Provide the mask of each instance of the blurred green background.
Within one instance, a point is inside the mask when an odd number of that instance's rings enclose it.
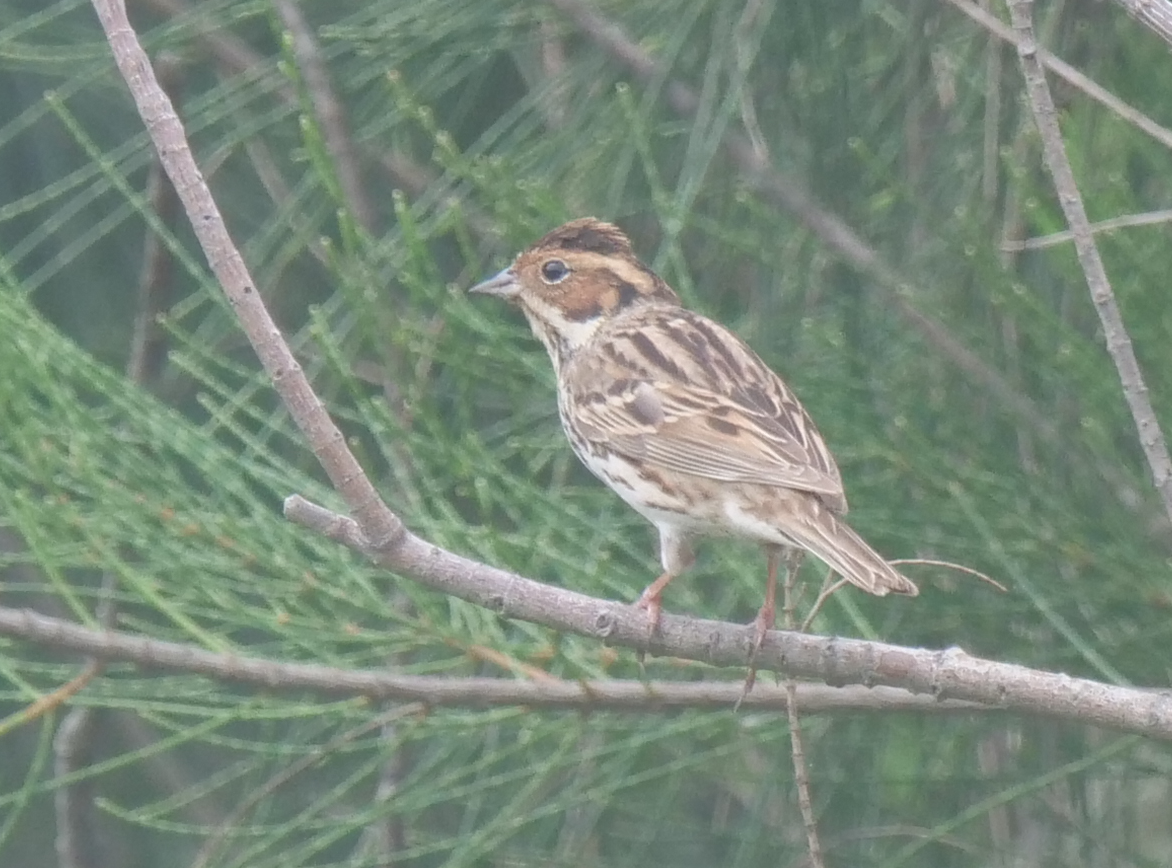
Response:
[[[857,528],[888,556],[946,558],[986,572],[1009,587],[1005,595],[954,571],[907,566],[924,590],[914,601],[837,594],[813,624],[816,631],[967,652],[1117,683],[1167,687],[1172,663],[1172,528],[1157,498],[1071,244],[1020,250],[1020,242],[1064,229],[1025,102],[1015,53],[947,2],[502,2],[306,0],[297,5],[342,109],[340,152],[314,105],[314,70],[289,37],[289,13],[270,0],[136,0],[129,9],[149,51],[163,61],[197,156],[261,292],[372,478],[414,532],[461,553],[596,596],[630,601],[658,570],[653,531],[576,463],[560,433],[548,360],[517,313],[462,292],[554,225],[587,213],[621,223],[640,254],[696,308],[733,326],[798,391],[840,462]],[[0,27],[0,601],[95,625],[100,600],[113,599],[120,629],[206,647],[330,665],[508,677],[530,665],[567,679],[640,676],[634,653],[495,616],[384,573],[283,521],[279,504],[290,492],[339,505],[264,378],[181,215],[155,215],[147,189],[153,153],[88,2],[2,0]],[[24,723],[11,716],[80,672],[77,658],[0,638],[0,864],[28,866],[802,866],[806,858],[783,714],[687,712],[634,715],[376,708],[111,666],[71,703],[92,711],[73,766],[53,754],[66,708]],[[1012,717],[839,714],[806,722],[813,798],[830,864],[862,866],[1172,866],[1172,754],[1166,746],[1072,725]],[[1159,211],[1172,195],[1169,147],[1052,76],[1067,148],[1093,221]],[[1169,47],[1111,3],[1041,2],[1036,22],[1044,44],[1153,121],[1172,127]],[[1100,246],[1162,422],[1172,425],[1168,226],[1156,223],[1099,234]],[[698,566],[667,593],[668,610],[747,622],[760,604],[765,561],[754,547],[726,541],[703,545]],[[164,316],[145,363],[128,377],[148,239],[172,252],[172,265],[147,282]],[[653,658],[652,678],[739,679],[742,673]],[[612,31],[573,9],[590,9],[656,64],[638,71],[602,39]],[[73,799],[79,852],[62,855],[60,804]],[[851,258],[828,237],[827,214],[864,245]]]

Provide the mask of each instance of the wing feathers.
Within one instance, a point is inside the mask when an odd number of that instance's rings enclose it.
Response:
[[[891,592],[912,596],[918,595],[918,587],[889,564],[854,531],[837,517],[825,510],[810,511],[802,510],[804,514],[795,516],[793,521],[785,522],[785,532],[795,543],[809,551],[854,585],[874,595],[883,596]]]
[[[788,433],[787,428],[758,410],[735,403],[731,397],[693,388],[682,391],[673,384],[630,379],[613,383],[605,392],[592,394],[593,400],[578,402],[577,421],[582,434],[633,458],[649,461],[666,469],[727,482],[744,482],[798,489],[841,499],[842,487],[835,468],[833,474],[817,467],[810,451]]]

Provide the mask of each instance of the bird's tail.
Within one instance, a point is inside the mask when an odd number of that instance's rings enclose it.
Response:
[[[844,522],[827,509],[818,509],[811,515],[807,515],[785,528],[786,533],[799,545],[813,554],[851,583],[869,593],[883,597],[891,592],[914,596],[918,594],[918,587],[895,569]]]

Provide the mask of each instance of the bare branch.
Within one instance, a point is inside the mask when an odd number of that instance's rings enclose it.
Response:
[[[1074,237],[1075,248],[1104,331],[1105,344],[1114,363],[1146,457],[1155,487],[1162,497],[1167,514],[1172,520],[1172,461],[1120,311],[1099,253],[1073,171],[1067,156],[1053,101],[1041,62],[1031,20],[1033,0],[1012,0],[1009,5],[1011,19],[1018,37],[1017,46],[1031,108],[1042,139],[1044,160],[1053,180],[1060,204]]]
[[[354,670],[213,652],[185,644],[149,639],[117,631],[97,630],[28,610],[0,607],[0,633],[50,648],[88,654],[106,661],[128,662],[145,668],[197,674],[220,681],[282,691],[309,691],[331,697],[354,697],[422,703],[432,707],[528,707],[552,710],[601,710],[656,714],[672,709],[731,709],[743,687],[738,681],[669,682],[626,680],[568,681],[551,677],[538,680],[517,680],[513,678],[417,676],[381,670]],[[896,688],[837,687],[799,683],[798,693],[803,713],[859,712],[1004,713],[1003,708],[956,700],[942,700]],[[780,711],[786,707],[785,690],[760,683],[742,704],[749,709]]]
[[[1118,229],[1172,222],[1172,210],[1165,209],[1141,214],[1124,215],[1095,223],[1089,227],[1092,234],[1107,233]],[[1075,235],[1070,229],[1044,236],[1017,241],[1006,241],[1001,246],[1002,251],[1009,252],[1044,249],[1071,241]]]
[[[122,75],[127,82],[142,118],[192,224],[197,238],[214,273],[228,297],[252,345],[288,411],[313,448],[322,467],[359,522],[365,538],[387,547],[403,533],[402,521],[387,508],[347,446],[342,433],[330,419],[264,305],[242,257],[228,233],[213,197],[190,151],[182,125],[168,97],[160,87],[148,59],[126,17],[125,5],[121,0],[93,0]]]
[[[971,657],[958,648],[936,651],[783,631],[769,632],[754,659],[758,667],[831,684],[887,685],[944,698],[954,698],[1172,739],[1172,694],[1116,686]],[[591,598],[575,592],[538,583],[514,573],[480,564],[405,533],[403,542],[392,555],[373,553],[375,562],[433,588],[488,608],[504,617],[528,621],[635,649],[647,648],[646,616],[633,606]],[[650,652],[701,661],[716,666],[744,666],[752,639],[752,630],[742,625],[665,614],[649,648]],[[286,515],[293,521],[370,554],[356,537],[357,523],[295,496],[286,500]]]
[[[1073,721],[1172,741],[1172,694],[1168,692],[1115,686],[973,657],[958,649],[935,651],[809,634],[771,631],[757,654],[758,665],[781,668],[777,661],[784,656],[786,673],[843,686],[799,683],[799,702],[803,713],[840,711],[1009,712]],[[536,708],[656,712],[671,708],[730,709],[743,691],[740,681],[684,682],[521,680],[483,677],[444,678],[283,662],[225,653],[113,631],[100,631],[28,610],[0,607],[0,635],[113,661],[131,662],[141,667],[199,674],[221,681],[277,690],[307,690],[330,696],[366,696],[376,700],[419,701],[431,706],[485,707],[526,705]],[[717,665],[744,666],[747,637],[745,626],[663,614],[664,648]],[[540,590],[539,608],[554,600],[600,621],[613,612],[621,644],[634,648],[645,639],[645,617],[633,607],[595,599],[481,566],[483,572],[508,576],[525,596]],[[784,710],[785,689],[761,683],[741,703],[746,709]],[[444,561],[455,556],[438,550],[432,557]],[[707,648],[715,659],[703,659]]]
[[[1172,132],[1108,91],[1092,79],[1064,62],[1051,53],[1039,48],[1037,52],[1038,61],[1069,84],[1168,148],[1172,148]],[[993,15],[968,0],[946,0],[952,5],[997,37],[1016,46],[1020,51],[1022,38]]]

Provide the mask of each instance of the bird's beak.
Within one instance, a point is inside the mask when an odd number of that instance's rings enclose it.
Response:
[[[515,297],[520,292],[520,287],[517,281],[516,276],[510,267],[503,270],[491,278],[473,286],[468,292],[473,293],[482,293],[508,299]]]

